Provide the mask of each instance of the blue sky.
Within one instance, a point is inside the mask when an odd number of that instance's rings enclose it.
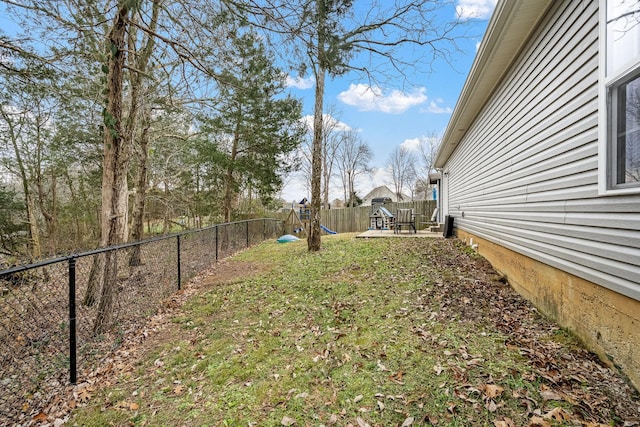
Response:
[[[458,98],[491,14],[497,0],[455,0],[449,19],[453,19],[456,11],[464,17],[474,18],[468,21],[468,33],[474,35],[460,42],[461,52],[454,53],[451,64],[435,62],[430,73],[416,73],[416,77],[411,79],[411,85],[400,84],[396,87],[388,83],[384,86],[370,86],[370,82],[349,74],[333,80],[327,80],[325,96],[325,111],[332,105],[338,112],[337,119],[345,125],[358,131],[362,139],[372,148],[374,155],[371,165],[375,172],[370,176],[362,177],[356,184],[356,190],[361,197],[377,186],[387,184],[393,190],[390,179],[384,168],[386,161],[395,147],[402,145],[408,148],[416,148],[421,138],[434,133],[442,135]],[[307,77],[290,78],[292,95],[303,98],[305,115],[313,115],[314,81]],[[284,200],[291,201],[309,196],[307,187],[301,177],[292,175],[287,182],[281,195]],[[330,199],[342,198],[341,182],[335,178],[335,188],[331,189]]]

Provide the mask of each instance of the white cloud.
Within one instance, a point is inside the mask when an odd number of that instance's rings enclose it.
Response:
[[[421,143],[423,143],[421,142],[427,138],[423,136],[418,138],[406,139],[401,145],[401,146],[409,151],[418,151]]]
[[[332,130],[346,132],[352,130],[350,126],[345,123],[338,120],[332,116],[328,114],[324,114],[323,117],[324,127],[326,128],[330,126]],[[312,115],[307,115],[301,118],[306,127],[309,131],[313,130],[313,121],[314,119]]]
[[[298,77],[300,76],[294,78],[288,75],[287,75],[285,83],[287,87],[292,87],[303,90],[308,89],[313,87],[315,83],[315,79],[312,77],[303,78],[305,77]]]
[[[437,114],[448,114],[452,112],[452,109],[449,107],[443,107],[437,104],[445,102],[441,99],[439,98],[434,101],[431,101],[427,110],[429,112]]]
[[[294,208],[298,209],[297,203],[305,197],[310,198],[309,190],[310,192],[309,185],[305,182],[304,177],[299,174],[296,174],[289,177],[286,181],[280,193],[280,197],[286,201],[291,203]]]
[[[491,15],[498,0],[458,0],[456,7],[456,14],[461,19],[488,19]]]
[[[356,184],[357,194],[362,197],[369,193],[373,189],[386,184],[389,188],[393,188],[389,184],[393,182],[390,172],[384,167],[374,167],[369,174],[356,177]]]
[[[397,114],[402,113],[413,106],[422,104],[427,101],[426,88],[422,87],[411,93],[407,93],[397,90],[386,93],[378,86],[371,86],[363,84],[350,84],[349,89],[340,93],[337,98],[345,104],[357,107],[360,111],[378,111],[386,113]]]

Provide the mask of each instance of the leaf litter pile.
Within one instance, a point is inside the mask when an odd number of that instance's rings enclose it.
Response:
[[[571,335],[540,315],[534,307],[519,297],[485,260],[454,239],[355,239],[353,234],[325,237],[320,253],[307,253],[305,242],[285,244],[266,242],[217,265],[191,283],[187,290],[168,301],[167,307],[135,335],[129,336],[99,371],[89,373],[39,421],[67,420],[68,425],[91,425],[376,426],[606,426],[640,426],[640,397],[625,378],[605,366],[592,354],[582,349]]]

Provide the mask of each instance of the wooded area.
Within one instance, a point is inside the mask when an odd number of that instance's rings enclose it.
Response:
[[[161,225],[154,232],[167,233],[180,216],[197,225],[226,221],[277,206],[272,203],[282,183],[282,176],[294,163],[285,159],[302,142],[301,102],[285,94],[285,74],[275,66],[276,59],[255,31],[217,2],[167,2],[159,0],[81,1],[44,2],[32,0],[20,2],[1,2],[16,29],[0,33],[0,194],[4,203],[0,215],[2,253],[18,260],[36,259],[61,253],[140,239],[151,230],[151,222]]]

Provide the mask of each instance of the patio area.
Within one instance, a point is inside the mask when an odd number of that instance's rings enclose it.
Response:
[[[414,233],[413,231],[407,230],[402,230],[395,234],[393,229],[382,230],[378,229],[376,230],[368,230],[355,236],[358,238],[422,238],[443,238],[443,232],[432,232],[427,229],[423,230],[418,230]]]

